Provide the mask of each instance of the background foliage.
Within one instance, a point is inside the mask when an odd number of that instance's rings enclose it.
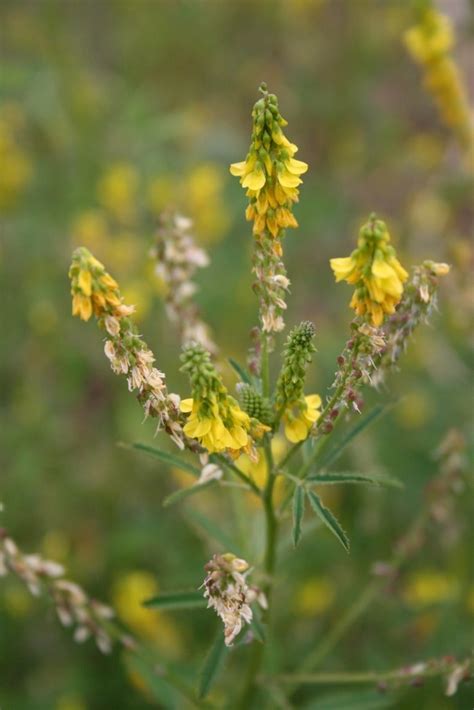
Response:
[[[230,534],[234,500],[213,492],[164,510],[161,500],[186,480],[154,460],[116,446],[119,441],[153,442],[154,422],[141,423],[141,409],[107,367],[99,334],[71,319],[67,269],[72,248],[85,243],[120,281],[127,300],[138,305],[141,329],[166,372],[172,391],[188,392],[179,368],[177,335],[165,320],[158,282],[147,259],[157,213],[172,204],[195,218],[198,238],[211,252],[212,264],[202,276],[199,300],[225,355],[243,359],[256,310],[249,268],[251,237],[239,184],[228,175],[228,164],[246,154],[250,112],[261,79],[277,94],[302,158],[310,165],[296,213],[301,227],[286,239],[286,261],[292,286],[288,324],[310,318],[316,325],[318,351],[307,390],[323,392],[330,382],[347,332],[349,288],[333,286],[327,259],[349,253],[358,227],[373,209],[387,221],[405,264],[428,257],[454,265],[441,293],[441,313],[415,339],[399,373],[389,379],[386,389],[399,403],[345,454],[345,467],[382,471],[403,478],[406,491],[333,488],[327,498],[353,539],[350,558],[323,530],[305,539],[296,553],[288,556],[275,599],[281,645],[273,647],[274,658],[289,669],[326,632],[367,582],[373,562],[385,559],[418,510],[424,487],[436,471],[433,453],[451,426],[466,433],[470,415],[468,330],[472,317],[469,283],[470,183],[451,135],[440,124],[430,97],[422,90],[419,70],[407,57],[401,37],[414,18],[411,2],[317,0],[202,2],[153,0],[49,0],[22,2],[0,0],[0,146],[2,167],[0,181],[2,324],[1,403],[2,523],[26,549],[36,549],[67,564],[70,574],[95,595],[114,604],[124,622],[162,657],[173,660],[182,672],[195,667],[208,648],[218,622],[209,611],[155,612],[139,604],[158,590],[195,588],[203,577],[203,564],[216,549],[191,509],[213,518]],[[469,495],[466,491],[449,535],[431,541],[404,569],[396,584],[349,633],[324,664],[327,669],[391,668],[429,656],[467,653],[474,612],[474,589],[470,574]],[[76,646],[45,603],[31,599],[18,582],[9,579],[0,583],[0,706],[9,710],[145,708],[153,704],[145,679],[126,668],[117,655],[103,657],[90,645]],[[443,699],[440,684],[434,682],[383,702],[402,708],[468,708],[466,689],[451,700]],[[441,4],[457,25],[456,58],[468,77],[473,21],[467,1],[455,0]],[[259,539],[259,515],[249,499],[253,528],[239,533],[242,555],[254,551]],[[300,706],[322,708],[330,689],[303,692]],[[234,662],[228,669],[228,682],[239,684]]]

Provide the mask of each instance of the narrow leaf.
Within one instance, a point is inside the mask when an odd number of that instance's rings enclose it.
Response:
[[[344,434],[340,440],[336,442],[334,447],[329,450],[325,456],[324,454],[318,464],[318,469],[326,468],[336,460],[342,453],[349,443],[371,424],[389,409],[394,403],[393,402],[386,404],[378,404],[364,417],[357,420],[355,424]]]
[[[129,445],[125,444],[121,444],[124,448],[132,448],[136,450],[142,451],[158,459],[167,465],[172,466],[191,473],[194,477],[199,477],[201,473],[200,469],[181,458],[170,453],[148,445],[136,442]]]
[[[179,609],[201,608],[207,606],[207,602],[201,591],[197,590],[192,591],[170,592],[160,594],[143,602],[144,607],[170,610]]]
[[[245,368],[240,365],[237,361],[230,357],[228,360],[230,364],[235,371],[239,376],[242,382],[244,382],[248,384],[252,384],[251,377]]]
[[[309,476],[306,480],[311,483],[319,485],[336,484],[363,484],[384,487],[403,488],[404,484],[399,479],[378,474],[368,474],[356,472],[331,472],[329,473],[320,473]]]
[[[308,491],[307,494],[311,505],[316,514],[338,539],[341,543],[347,552],[349,552],[350,545],[348,537],[335,516],[329,509],[325,507],[317,494],[312,491]]]
[[[302,528],[302,522],[304,513],[305,492],[303,486],[296,484],[293,499],[293,526],[292,535],[294,547],[296,547],[301,536]]]
[[[139,656],[135,654],[126,654],[124,658],[129,670],[141,680],[152,698],[161,707],[171,710],[178,709],[181,701],[177,696],[174,688],[170,686],[166,679],[154,671],[152,664],[148,664]]]
[[[183,488],[179,489],[165,498],[163,502],[163,506],[167,507],[185,499],[198,493],[216,484],[216,480],[211,480],[206,482],[197,484]]]
[[[236,543],[224,530],[202,513],[190,507],[186,512],[186,520],[193,524],[201,534],[204,533],[204,537],[219,543],[221,547],[225,550],[241,556],[239,551],[236,547]]]
[[[199,700],[204,699],[209,692],[218,674],[221,669],[228,650],[225,644],[224,635],[223,631],[219,628],[218,634],[205,659],[199,675],[197,695]]]
[[[254,634],[256,639],[264,644],[266,635],[265,631],[265,627],[261,620],[261,616],[258,609],[254,609],[253,616],[250,626]]]

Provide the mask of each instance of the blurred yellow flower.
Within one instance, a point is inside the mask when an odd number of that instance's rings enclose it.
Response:
[[[188,175],[185,186],[185,196],[186,208],[194,221],[199,241],[206,243],[210,243],[223,236],[229,224],[229,215],[222,197],[225,180],[224,175],[217,165],[210,163],[203,163],[196,166]]]
[[[97,193],[100,202],[118,221],[127,223],[134,217],[136,210],[136,202],[139,178],[135,169],[132,165],[125,163],[117,163],[112,165],[98,182]]]
[[[18,129],[22,123],[20,119],[23,115],[20,108],[12,105],[7,106],[3,105],[0,110],[0,211],[8,210],[14,206],[30,181],[32,173],[32,164],[26,153],[20,146],[18,135]]]
[[[433,404],[428,394],[422,390],[411,390],[401,398],[396,410],[396,417],[401,426],[410,430],[422,427],[430,417],[434,411]]]
[[[107,243],[108,235],[108,229],[106,217],[100,210],[92,209],[85,210],[78,215],[74,221],[72,227],[72,237],[75,244],[81,244],[94,251],[104,251]]]
[[[162,613],[142,606],[144,601],[158,595],[159,587],[155,576],[148,571],[140,570],[135,570],[127,573],[117,579],[113,587],[112,596],[112,603],[119,617],[127,627],[139,637],[154,642],[157,646],[165,648],[173,654],[179,651],[181,647],[181,640],[179,631],[173,622]]]
[[[87,706],[80,696],[72,693],[68,693],[60,696],[55,706],[55,710],[87,710]]]
[[[294,599],[294,608],[295,612],[304,616],[314,616],[324,614],[332,605],[336,597],[336,589],[335,584],[325,577],[321,577],[313,576],[307,580],[297,589]]]
[[[147,201],[149,208],[154,215],[159,216],[165,210],[174,204],[176,200],[176,180],[174,176],[170,175],[161,175],[153,178],[147,188]]]
[[[50,530],[43,537],[41,545],[41,550],[46,559],[53,559],[63,563],[68,557],[70,549],[70,542],[67,536],[60,530]]]
[[[151,306],[152,298],[151,287],[149,283],[143,280],[136,280],[125,285],[123,289],[124,300],[129,303],[133,303],[135,307],[134,317],[137,322],[142,321],[148,314]]]
[[[459,586],[457,580],[451,576],[436,570],[428,569],[413,572],[405,582],[403,590],[403,597],[406,604],[415,609],[455,600],[459,593]]]
[[[245,454],[239,458],[239,468],[250,476],[255,483],[261,488],[265,486],[268,474],[268,469],[265,457],[262,450],[260,448],[257,462],[252,460]],[[277,434],[271,441],[272,454],[277,461],[282,459],[288,447],[286,442],[283,436]],[[282,476],[278,476],[275,482],[273,496],[275,505],[279,505],[283,500],[285,485],[285,481]],[[253,495],[249,494],[248,499],[249,504],[253,507],[257,507],[261,505],[261,501]]]
[[[28,615],[32,606],[33,602],[32,596],[25,587],[19,585],[15,579],[13,583],[9,583],[2,591],[2,600],[4,609],[8,615],[14,618],[23,618]]]

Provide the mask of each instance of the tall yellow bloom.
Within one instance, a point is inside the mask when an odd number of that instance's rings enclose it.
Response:
[[[231,164],[230,169],[231,174],[240,178],[241,185],[247,190],[246,194],[249,198],[249,205],[246,212],[247,219],[254,221],[253,233],[258,235],[266,232],[274,238],[278,236],[281,230],[297,227],[297,222],[292,212],[292,204],[298,201],[298,187],[302,182],[300,176],[308,170],[307,164],[293,157],[299,148],[288,140],[281,128],[288,124],[279,112],[277,97],[273,94],[269,94],[263,84],[261,88],[263,95],[256,103],[252,111],[253,129],[249,153],[244,161]]]
[[[357,287],[349,304],[356,312],[360,316],[368,315],[375,326],[380,326],[386,314],[393,314],[397,305],[400,301],[403,293],[403,283],[408,279],[408,274],[397,258],[395,250],[390,244],[390,236],[384,222],[371,215],[367,224],[362,227],[359,234],[358,246],[349,257],[331,259],[330,264],[337,282],[344,280],[348,283]]]

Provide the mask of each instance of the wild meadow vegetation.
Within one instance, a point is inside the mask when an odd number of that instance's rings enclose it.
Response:
[[[211,2],[131,0],[2,2],[1,12],[0,179],[2,322],[2,473],[0,525],[0,708],[10,710],[167,708],[466,709],[472,707],[474,584],[472,573],[472,391],[469,331],[472,324],[472,205],[474,134],[468,86],[472,19],[466,2],[357,3],[325,0]]]

